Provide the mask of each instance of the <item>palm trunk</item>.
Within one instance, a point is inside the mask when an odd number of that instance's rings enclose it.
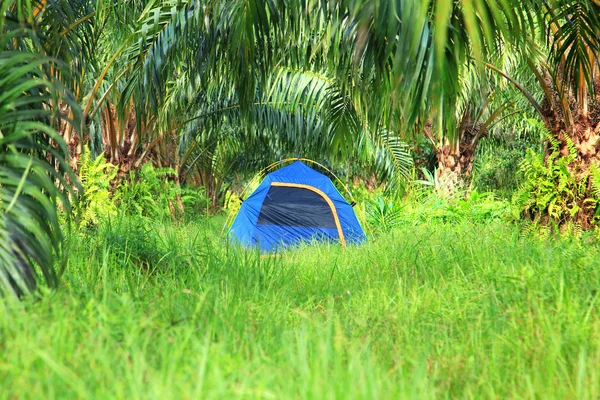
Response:
[[[461,144],[458,150],[453,146],[448,145],[444,146],[438,150],[438,165],[440,172],[442,175],[450,173],[456,174],[464,179],[469,179],[472,174],[473,164],[476,148],[470,144],[467,143]]]
[[[490,125],[486,122],[482,124],[478,123],[472,126],[470,123],[464,124],[461,129],[462,133],[460,136],[459,143],[455,144],[448,143],[437,150],[439,178],[447,185],[449,190],[454,190],[460,187],[468,187],[472,175],[475,156],[480,139],[487,134],[487,127]]]

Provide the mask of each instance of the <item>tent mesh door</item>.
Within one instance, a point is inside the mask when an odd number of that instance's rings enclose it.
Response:
[[[331,208],[325,199],[319,194],[308,189],[303,188],[279,186],[271,186],[264,201],[259,214],[257,225],[269,225],[320,228],[336,228],[335,220]]]

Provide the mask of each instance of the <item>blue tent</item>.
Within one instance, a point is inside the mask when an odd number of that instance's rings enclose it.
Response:
[[[260,185],[242,204],[241,208],[232,225],[230,232],[238,242],[247,246],[260,246],[262,251],[267,252],[292,246],[304,241],[316,240],[323,241],[338,241],[343,245],[350,243],[356,244],[364,240],[365,236],[351,206],[342,196],[328,177],[310,168],[300,161],[296,162],[267,175]]]

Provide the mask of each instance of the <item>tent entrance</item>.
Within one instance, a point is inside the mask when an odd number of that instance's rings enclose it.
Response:
[[[278,182],[272,182],[268,192],[263,202],[258,218],[257,225],[270,225],[315,228],[336,228],[341,244],[345,246],[345,239],[334,204],[326,194],[313,186],[301,184]]]

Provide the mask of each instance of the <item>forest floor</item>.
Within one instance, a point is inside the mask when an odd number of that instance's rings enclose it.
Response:
[[[600,398],[600,318],[598,301],[600,280],[600,245],[594,240],[562,238],[544,239],[523,233],[519,227],[499,222],[407,225],[372,239],[363,246],[344,249],[334,245],[309,246],[270,258],[227,245],[221,233],[223,218],[212,218],[187,224],[155,223],[127,218],[72,237],[62,288],[22,302],[0,302],[0,398],[29,399],[74,398],[190,399],[211,398],[391,398]]]

